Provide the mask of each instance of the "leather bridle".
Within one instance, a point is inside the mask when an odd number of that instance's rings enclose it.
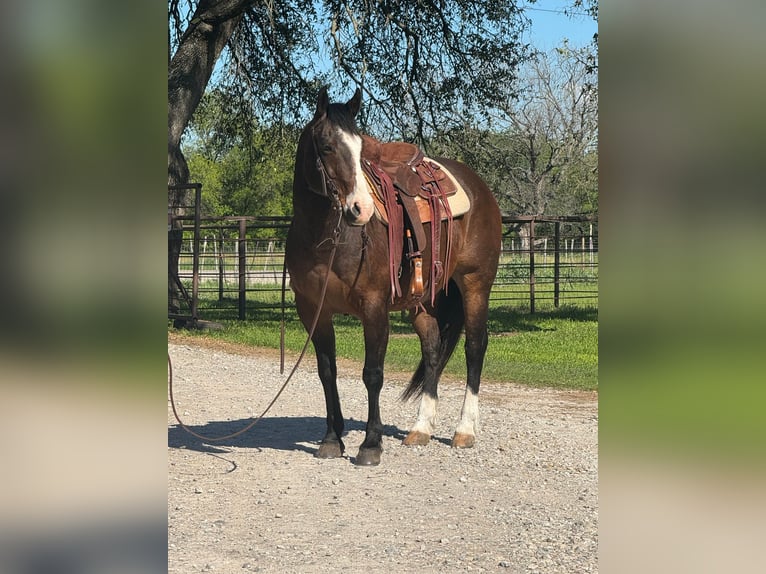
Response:
[[[311,139],[314,152],[316,159],[316,167],[320,175],[322,186],[321,192],[312,189],[316,194],[333,199],[338,203],[340,203],[340,193],[334,178],[330,177],[321,154],[319,152],[313,128],[312,127],[311,135]]]

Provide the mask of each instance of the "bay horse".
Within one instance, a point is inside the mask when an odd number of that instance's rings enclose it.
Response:
[[[461,416],[452,440],[452,447],[465,448],[474,446],[478,423],[478,395],[487,342],[488,298],[497,270],[501,241],[501,213],[489,188],[475,172],[460,162],[444,158],[433,158],[447,169],[462,186],[470,200],[470,210],[453,219],[451,227],[442,222],[442,253],[450,233],[452,256],[448,258],[435,290],[436,300],[411,294],[407,288],[393,297],[389,271],[388,229],[379,217],[360,163],[380,142],[360,133],[355,120],[362,102],[359,88],[347,103],[330,103],[326,88],[320,90],[314,117],[303,130],[297,148],[293,187],[293,218],[286,242],[286,263],[299,317],[307,330],[317,321],[311,337],[326,404],[326,432],[315,455],[321,458],[342,457],[344,424],[336,380],[336,344],[332,318],[334,314],[350,314],[362,320],[365,354],[362,378],[368,394],[368,415],[365,437],[353,462],[358,465],[378,465],[381,458],[383,428],[378,401],[384,380],[384,362],[389,336],[389,312],[407,310],[419,339],[423,358],[401,398],[421,397],[416,421],[403,443],[407,445],[426,445],[435,431],[438,380],[464,329],[467,381]],[[409,286],[413,271],[405,262],[399,269],[401,284]],[[429,249],[425,249],[423,267],[428,268]]]

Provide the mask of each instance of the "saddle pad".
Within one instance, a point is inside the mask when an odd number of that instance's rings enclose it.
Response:
[[[469,197],[455,177],[440,163],[430,158],[424,158],[428,161],[438,165],[441,169],[450,179],[456,188],[456,192],[447,198],[453,217],[458,217],[468,212],[471,206]],[[388,218],[383,201],[379,198],[374,185],[365,177],[376,207],[376,216],[388,225]],[[427,201],[420,196],[416,196],[415,200],[422,223],[427,223],[431,221],[430,209]],[[446,214],[442,216],[442,220],[446,220]]]

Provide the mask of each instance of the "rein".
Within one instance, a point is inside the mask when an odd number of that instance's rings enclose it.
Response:
[[[296,362],[288,376],[274,397],[261,414],[254,418],[243,428],[235,432],[219,437],[211,437],[196,432],[183,422],[178,413],[175,402],[173,390],[173,371],[171,358],[168,352],[168,381],[169,397],[173,414],[180,427],[190,434],[202,440],[209,442],[217,442],[227,440],[243,434],[253,428],[269,411],[281,395],[297,370],[303,359],[316,329],[325,300],[330,274],[339,243],[341,231],[342,212],[335,182],[328,176],[320,156],[317,152],[315,139],[311,137],[317,158],[317,168],[322,176],[322,184],[324,195],[332,199],[340,215],[331,236],[332,247],[327,265],[327,269],[321,291],[319,300],[306,341]],[[286,260],[283,264],[282,293],[281,299],[282,309],[282,318],[280,328],[280,374],[284,373],[284,332],[286,273]],[[327,193],[327,187],[332,191],[332,196]]]

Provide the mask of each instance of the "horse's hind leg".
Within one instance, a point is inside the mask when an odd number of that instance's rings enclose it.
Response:
[[[337,373],[335,347],[335,335],[331,315],[322,315],[319,319],[312,337],[312,341],[316,353],[318,372],[324,391],[326,407],[326,433],[315,456],[319,458],[334,458],[341,457],[345,449],[344,443],[341,438],[344,431],[344,423],[337,386]],[[296,304],[299,316],[308,332],[314,317],[315,307],[309,301],[296,293]]]
[[[462,281],[461,290],[464,294],[465,330],[465,351],[467,371],[467,383],[460,420],[452,440],[452,446],[458,448],[469,448],[474,446],[476,434],[478,430],[479,418],[478,398],[481,372],[488,343],[487,325],[489,288],[473,290]]]
[[[413,378],[418,380],[418,385],[422,391],[416,423],[402,442],[406,445],[424,445],[429,442],[435,429],[437,415],[438,399],[437,387],[439,374],[438,367],[440,336],[440,331],[436,317],[422,311],[413,317],[413,327],[420,338],[422,356],[421,363]]]

